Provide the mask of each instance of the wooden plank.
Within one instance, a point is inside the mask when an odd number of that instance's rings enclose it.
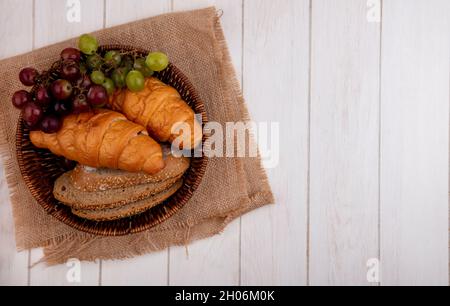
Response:
[[[36,47],[41,47],[53,43],[77,36],[83,33],[93,31],[103,27],[103,0],[80,0],[81,18],[80,22],[69,22],[67,15],[71,7],[65,6],[70,2],[57,0],[42,0],[36,2],[35,11],[35,43]],[[31,285],[95,285],[99,283],[100,263],[81,263],[82,275],[81,283],[70,283],[66,277],[67,272],[70,271],[70,267],[62,265],[50,267],[40,264],[30,269],[30,281]],[[39,260],[42,254],[42,250],[33,250],[31,253],[31,262],[33,263]]]
[[[384,1],[383,14],[382,52],[381,181],[381,249],[382,285],[448,285],[448,233],[449,105],[450,47],[449,43],[450,31],[450,2],[446,0],[420,1],[410,1],[406,2],[398,1]]]
[[[163,251],[124,261],[102,261],[102,285],[167,285],[168,281],[168,251]],[[106,20],[105,24],[107,27],[137,20],[168,12],[171,10],[171,4],[169,0],[134,0],[130,1],[114,0],[106,0],[106,10],[105,14]]]
[[[106,13],[105,15],[106,19],[105,23],[107,27],[113,26],[130,22],[169,12],[171,11],[171,0],[153,0],[149,1],[141,0],[129,0],[125,1],[121,0],[106,0]]]
[[[101,278],[102,279],[101,284],[108,286],[162,286],[167,285],[168,265],[168,251],[161,251],[163,252],[154,253],[122,261],[102,261]]]
[[[368,285],[366,264],[369,259],[378,257],[378,205],[379,97],[380,24],[367,21],[367,0],[341,0],[337,1],[319,0],[312,2],[312,32],[310,170],[310,285]]]
[[[37,48],[61,41],[70,38],[80,36],[78,35],[100,29],[103,25],[103,0],[91,0],[69,1],[47,0],[41,0],[36,2],[35,11],[36,20],[35,29],[35,43]],[[80,22],[70,22],[67,15],[76,7],[73,5],[67,6],[73,3],[80,3]]]
[[[186,247],[171,247],[170,252],[169,279],[170,285],[177,286],[225,286],[238,285],[239,281],[239,220],[232,223],[221,235],[212,237],[202,241],[198,241]]]
[[[309,1],[305,0],[262,1],[246,0],[244,4],[244,57],[243,84],[245,97],[253,120],[257,122],[278,122],[280,126],[280,161],[277,167],[268,170],[268,174],[275,197],[277,205],[260,209],[247,215],[242,218],[241,257],[241,276],[243,285],[306,285],[307,225],[308,121],[308,79],[309,57]],[[262,150],[262,154],[268,153]]]
[[[4,174],[3,163],[0,163],[0,171],[1,175],[0,182],[0,246],[0,285],[5,286],[15,285],[20,286],[27,285],[28,281],[28,264],[29,252],[27,251],[17,252],[15,243],[14,230],[14,225],[9,196],[9,192]]]
[[[189,255],[186,254],[186,248],[182,247],[174,247],[170,249],[170,285],[239,285],[239,242],[240,228],[239,219],[228,226],[223,234],[189,245],[188,249]],[[210,6],[215,6],[224,12],[221,20],[234,65],[239,77],[241,76],[242,42],[242,4],[241,0],[237,1],[219,0],[206,0],[196,1],[176,0],[173,2],[175,11],[179,11],[203,8]]]
[[[28,259],[29,255],[28,251],[18,253],[16,250],[14,234],[14,225],[8,187],[6,181],[4,173],[3,162],[0,160],[0,264],[0,285],[27,285],[28,273]],[[0,59],[6,58],[11,56],[29,51],[31,51],[33,44],[33,11],[32,0],[22,1],[6,0],[0,2],[0,39],[6,47],[0,48]]]
[[[43,253],[42,249],[35,249],[31,251],[31,257],[30,261],[31,265],[30,274],[30,286],[91,286],[98,285],[100,274],[99,263],[85,262],[80,262],[75,259],[74,260],[70,260],[64,264],[49,267],[43,263],[35,264],[43,258]]]
[[[26,0],[18,2],[13,0],[5,0],[0,2],[0,38],[4,45],[0,49],[0,59],[2,59],[19,54],[31,51],[33,47],[33,37],[32,33],[33,29],[33,0]]]

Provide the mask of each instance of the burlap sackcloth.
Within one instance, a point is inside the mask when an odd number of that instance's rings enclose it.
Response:
[[[5,165],[5,173],[10,192],[15,224],[16,243],[18,250],[44,247],[44,261],[51,265],[65,262],[69,258],[92,261],[99,259],[123,259],[166,248],[172,245],[185,245],[192,241],[209,237],[222,232],[229,222],[247,212],[261,206],[275,202],[265,172],[261,167],[259,158],[210,158],[206,173],[199,188],[186,206],[174,216],[164,223],[146,232],[122,237],[104,237],[87,234],[76,230],[47,215],[30,194],[21,176],[17,162],[15,148],[15,136],[17,120],[19,112],[11,106],[11,96],[15,91],[23,88],[18,79],[18,73],[22,67],[31,66],[41,71],[48,68],[58,57],[61,50],[69,46],[76,46],[76,38],[40,49],[27,54],[0,61],[0,96],[1,100],[0,139],[1,154]],[[93,34],[98,38],[100,44],[122,44],[166,52],[173,63],[184,72],[196,88],[205,104],[209,120],[221,123],[229,122],[248,121],[249,117],[232,64],[218,16],[214,7],[207,9],[163,15],[144,20],[99,31]]]

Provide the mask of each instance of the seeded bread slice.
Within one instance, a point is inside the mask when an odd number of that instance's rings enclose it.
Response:
[[[119,207],[108,209],[97,210],[77,209],[72,209],[72,212],[76,215],[82,218],[95,221],[110,221],[128,217],[142,213],[158,205],[167,199],[175,193],[182,185],[182,180],[179,180],[174,184],[170,187],[164,191],[154,195],[142,200]]]
[[[185,157],[174,157],[170,152],[170,147],[163,146],[164,160],[167,166],[161,171],[153,176],[142,172],[138,173],[127,172],[122,170],[108,169],[104,168],[100,169],[92,168],[81,165],[79,165],[71,172],[70,177],[74,187],[79,190],[91,192],[122,188],[143,184],[159,182],[178,177],[185,172],[186,172],[190,164],[190,159]]]
[[[180,179],[182,175],[159,182],[138,185],[124,188],[101,191],[91,192],[80,191],[74,187],[70,179],[70,172],[67,172],[57,179],[54,185],[53,193],[56,199],[72,208],[79,209],[90,209],[94,210],[119,207],[129,203],[135,202],[164,191]]]

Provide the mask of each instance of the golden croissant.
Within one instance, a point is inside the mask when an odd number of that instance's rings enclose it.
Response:
[[[128,90],[117,91],[110,99],[110,105],[112,109],[121,112],[130,120],[147,128],[150,135],[160,142],[173,142],[178,138],[180,148],[185,149],[191,149],[196,147],[202,141],[202,127],[196,119],[194,111],[183,101],[177,90],[152,77],[146,80],[144,90],[137,92],[132,92]]]
[[[36,147],[48,149],[56,155],[63,156],[70,160],[76,161],[83,165],[98,168],[102,167],[107,168],[119,169],[131,172],[138,172],[142,171],[151,174],[155,174],[164,168],[163,154],[161,146],[148,135],[144,127],[127,120],[125,116],[119,113],[108,110],[97,110],[97,111],[68,116],[64,118],[63,125],[59,132],[51,134],[47,134],[41,131],[31,131],[30,136],[31,141]]]

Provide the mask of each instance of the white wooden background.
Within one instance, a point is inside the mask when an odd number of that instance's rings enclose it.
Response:
[[[66,21],[67,2],[78,2],[61,0],[0,0],[0,59],[12,56],[87,32],[163,13],[215,5],[223,11],[222,23],[253,119],[257,121],[278,121],[281,125],[281,161],[278,167],[268,171],[277,204],[246,215],[232,224],[222,235],[190,245],[188,258],[184,248],[177,248],[122,262],[82,263],[82,285],[333,285],[449,285],[448,233],[450,45],[450,0],[257,0],[81,0],[81,23],[70,23]],[[72,285],[66,281],[67,266],[29,266],[40,258],[41,250],[19,253],[15,251],[12,216],[4,175],[0,178],[0,285]],[[379,258],[380,278],[378,284],[367,281],[367,261]],[[375,21],[377,13],[382,13],[380,22]]]

